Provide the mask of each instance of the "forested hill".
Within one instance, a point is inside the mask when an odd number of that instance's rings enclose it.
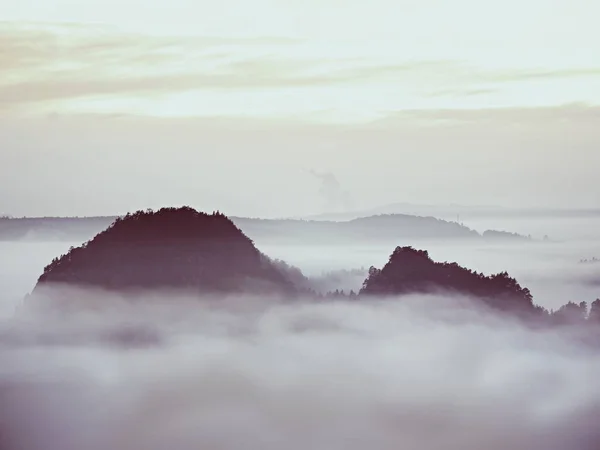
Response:
[[[186,208],[165,208],[155,212],[140,211],[115,220],[109,227],[84,244],[53,260],[44,270],[38,281],[37,289],[50,285],[67,285],[79,287],[92,287],[118,291],[137,289],[178,288],[201,292],[262,292],[294,293],[297,289],[285,270],[260,252],[253,243],[230,219],[219,213],[207,214]]]
[[[382,269],[370,268],[368,277],[365,281],[360,293],[364,295],[392,296],[416,293],[424,293],[441,291],[474,297],[497,309],[530,312],[535,310],[531,293],[528,289],[520,286],[517,281],[505,272],[489,276],[467,269],[455,263],[433,261],[426,250],[418,250],[412,247],[397,247],[390,256],[388,262]]]
[[[487,275],[465,268],[454,262],[439,262],[433,261],[426,250],[419,250],[412,247],[397,247],[391,254],[387,263],[380,269],[371,267],[359,295],[365,297],[395,297],[412,294],[435,294],[467,296],[487,307],[533,321],[539,324],[554,326],[574,326],[583,332],[593,330],[594,334],[593,342],[597,345],[600,341],[600,298],[589,304],[585,301],[575,302],[569,301],[557,310],[548,310],[534,303],[530,290],[523,287],[506,272]]]

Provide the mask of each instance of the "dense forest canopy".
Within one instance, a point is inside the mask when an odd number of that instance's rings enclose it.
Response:
[[[600,298],[588,305],[585,301],[577,303],[569,302],[554,312],[534,304],[531,292],[522,286],[506,272],[487,276],[460,266],[454,262],[434,262],[426,251],[408,247],[396,247],[385,266],[381,270],[372,266],[359,294],[365,296],[395,296],[416,293],[429,293],[442,292],[473,297],[487,306],[495,309],[538,320],[550,325],[579,325],[584,323],[600,325]]]
[[[164,208],[157,211],[141,211],[116,219],[108,228],[80,247],[70,249],[68,253],[52,261],[44,270],[38,281],[38,286],[50,283],[63,283],[75,285],[88,285],[110,289],[173,287],[195,289],[208,292],[251,291],[260,286],[267,290],[292,292],[294,287],[284,268],[275,264],[268,258],[257,250],[252,241],[229,219],[221,213],[206,214],[188,207],[178,208]]]
[[[513,309],[530,310],[534,308],[531,294],[528,289],[522,287],[505,272],[489,276],[484,275],[462,267],[456,263],[441,262],[434,262],[430,257],[427,251],[414,249],[413,247],[397,247],[391,255],[388,262],[382,269],[370,268],[368,277],[364,283],[360,294],[375,295],[398,295],[414,293],[422,293],[443,290],[471,296],[482,299],[491,305],[503,309]]]

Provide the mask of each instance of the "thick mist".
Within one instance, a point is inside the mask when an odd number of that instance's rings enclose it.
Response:
[[[116,297],[106,293],[78,291],[74,301],[51,305],[32,301],[20,307],[15,318],[2,324],[0,343],[0,423],[3,449],[57,450],[114,448],[119,450],[216,448],[223,449],[363,449],[450,450],[507,449],[596,449],[600,443],[597,421],[600,410],[600,353],[565,333],[534,331],[476,308],[466,300],[429,296],[355,302],[266,299],[233,297],[198,300],[175,292],[142,294],[134,298]]]
[[[596,450],[600,445],[597,423],[600,412],[600,346],[591,345],[576,332],[534,330],[479,309],[467,299],[438,296],[416,296],[383,300],[337,301],[288,300],[277,298],[236,297],[195,299],[181,292],[153,292],[125,298],[98,291],[78,291],[73,302],[23,301],[47,263],[80,242],[18,242],[0,242],[0,448],[10,450],[118,450],[259,449],[343,449],[466,450],[495,449]],[[548,242],[469,243],[448,241],[392,242],[373,245],[290,246],[255,243],[266,254],[298,266],[323,289],[358,289],[363,277],[358,269],[384,265],[396,244],[427,249],[434,260],[449,260],[486,274],[506,270],[533,293],[535,302],[552,309],[570,301],[592,301],[599,296],[600,264],[580,264],[580,259],[600,257],[600,241],[591,224],[548,225],[555,228]],[[542,224],[514,223],[504,229],[527,234],[532,229],[544,232]]]
[[[42,274],[44,267],[56,257],[67,252],[71,245],[80,245],[82,242],[40,242],[22,240],[18,241],[8,241],[0,242],[0,318],[9,317],[14,313],[15,307],[27,293],[31,292],[38,278]]]
[[[535,302],[549,309],[556,309],[569,301],[579,302],[584,301],[590,302],[600,297],[600,264],[580,264],[581,259],[600,258],[600,223],[597,218],[579,218],[545,217],[540,219],[517,218],[513,219],[468,219],[466,225],[481,232],[487,229],[498,229],[533,236],[533,241],[514,241],[488,242],[445,239],[401,239],[373,244],[363,244],[359,240],[343,245],[276,245],[256,239],[256,243],[266,254],[286,261],[301,268],[308,276],[319,277],[328,272],[374,266],[380,268],[386,263],[390,254],[396,246],[408,245],[427,250],[434,260],[456,262],[467,268],[488,274],[507,271],[532,292]],[[346,276],[344,281],[334,288],[350,290],[360,287],[360,280],[356,277]],[[545,235],[550,239],[542,240]]]

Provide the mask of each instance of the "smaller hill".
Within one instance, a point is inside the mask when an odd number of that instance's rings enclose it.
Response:
[[[475,297],[484,301],[487,305],[498,309],[515,311],[532,312],[536,310],[529,290],[521,287],[518,283],[505,272],[489,276],[478,273],[462,267],[456,263],[440,262],[434,262],[430,257],[427,251],[415,249],[411,247],[397,247],[391,255],[387,264],[381,270],[371,267],[360,294],[381,296],[410,294],[415,293],[430,293],[442,291]]]
[[[299,274],[289,272],[290,268],[276,264],[260,252],[253,243],[231,220],[221,213],[206,214],[188,207],[178,208],[164,208],[157,211],[141,211],[116,219],[109,227],[81,246],[70,250],[67,254],[53,260],[44,270],[35,289],[53,284],[89,287],[118,291],[125,291],[138,289],[181,288],[203,293],[230,293],[237,292],[268,293],[291,293],[295,291],[293,277]]]

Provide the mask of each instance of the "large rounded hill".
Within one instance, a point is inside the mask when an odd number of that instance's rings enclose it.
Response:
[[[296,289],[288,274],[278,265],[262,254],[232,221],[221,213],[206,214],[187,207],[177,208],[164,208],[157,211],[139,211],[117,219],[108,228],[80,247],[70,249],[68,253],[51,261],[39,278],[36,289],[58,284],[80,287],[91,287],[117,291],[164,288],[180,288],[202,293],[226,293],[241,292],[264,293],[293,293]]]

